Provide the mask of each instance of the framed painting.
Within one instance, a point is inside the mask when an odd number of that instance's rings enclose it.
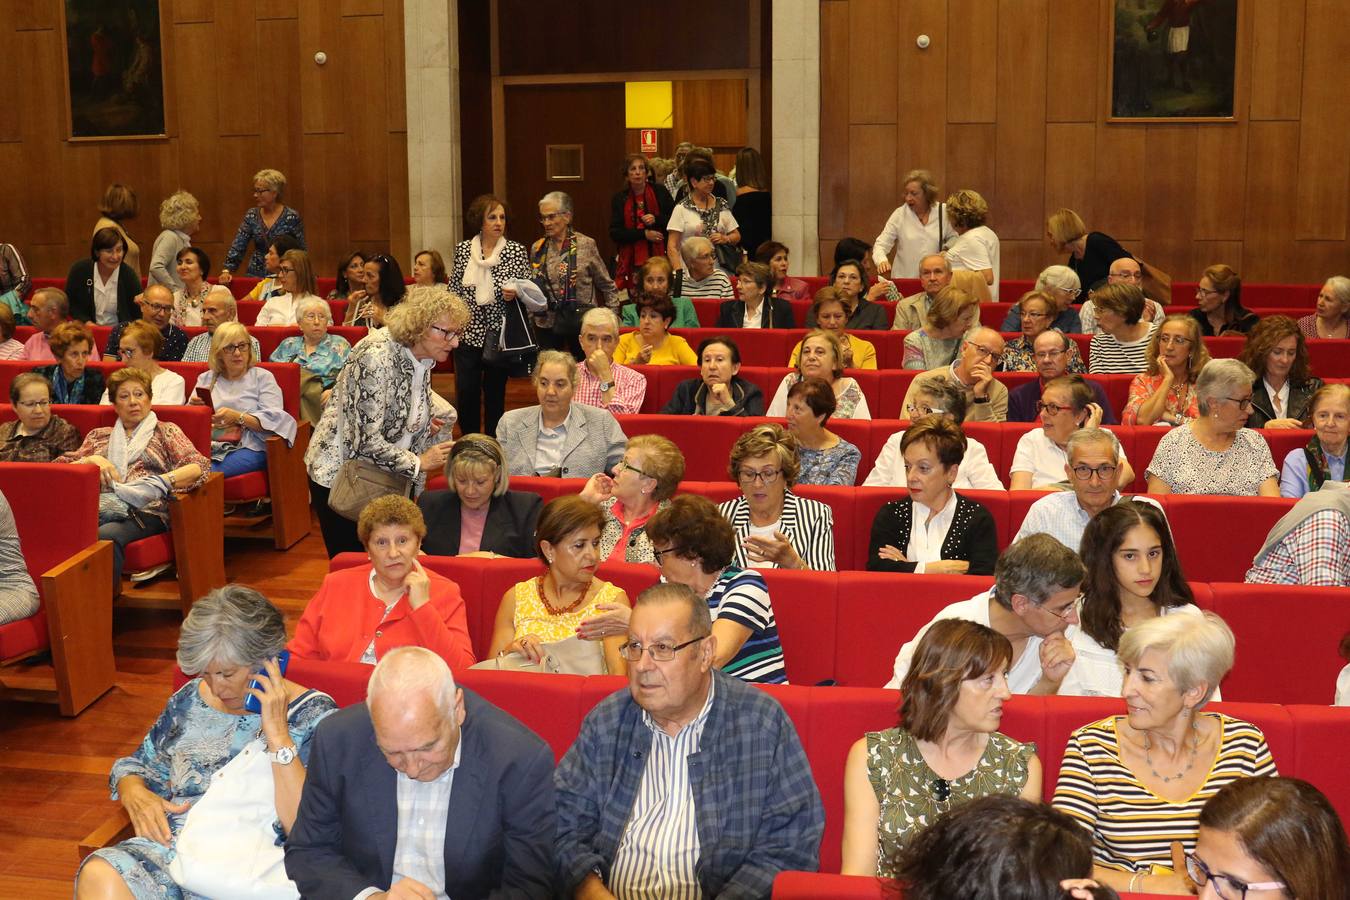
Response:
[[[1239,0],[1111,0],[1108,122],[1235,122]]]
[[[160,0],[62,0],[63,54],[67,86],[69,139],[73,141],[124,140],[163,138],[167,136],[165,103]]]

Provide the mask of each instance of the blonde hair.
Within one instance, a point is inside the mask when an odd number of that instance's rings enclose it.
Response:
[[[820,338],[826,340],[830,347],[834,356],[834,364],[831,369],[832,377],[836,379],[842,376],[844,370],[848,364],[852,362],[851,344],[846,337],[842,337],[836,333],[814,328],[803,337],[798,352],[797,372],[801,373],[801,361],[808,341],[814,338]]]
[[[932,173],[924,169],[915,169],[909,171],[900,182],[902,189],[912,182],[918,182],[927,204],[931,207],[936,201],[938,197],[938,187]]]
[[[786,486],[793,485],[800,470],[798,442],[795,436],[776,423],[765,423],[755,427],[739,436],[731,451],[728,470],[733,481],[739,482],[740,469],[746,459],[767,455],[776,457]]]
[[[535,377],[536,383],[545,365],[552,364],[558,364],[564,366],[571,384],[575,386],[577,382],[578,372],[576,359],[569,353],[556,350],[545,350],[538,354],[535,367]]]
[[[127,323],[119,338],[124,339],[129,337],[134,341],[141,351],[157,359],[164,344],[164,339],[162,333],[152,325],[144,320],[137,319]],[[120,357],[120,348],[116,348],[118,352]]]
[[[1117,653],[1118,659],[1127,666],[1137,666],[1144,653],[1155,649],[1167,656],[1167,673],[1181,694],[1205,683],[1207,692],[1195,709],[1203,707],[1212,697],[1220,682],[1232,668],[1235,654],[1235,638],[1229,626],[1216,613],[1205,611],[1199,616],[1180,614],[1153,618],[1128,628],[1121,637]]]
[[[405,299],[386,315],[386,323],[390,335],[396,342],[410,347],[422,337],[431,325],[444,316],[449,315],[451,322],[450,329],[456,331],[461,330],[469,323],[470,311],[464,300],[454,293],[433,285],[412,286],[407,292]]]
[[[221,323],[211,335],[209,354],[209,367],[218,378],[224,376],[224,364],[222,348],[227,344],[241,341],[247,344],[247,369],[254,366],[260,361],[254,356],[253,342],[245,326],[238,321]]]
[[[962,290],[971,295],[980,303],[992,302],[992,293],[982,274],[969,270],[956,270],[951,273],[950,285]]]
[[[280,171],[270,168],[265,168],[258,171],[253,177],[254,182],[261,182],[276,193],[276,199],[280,200],[284,193],[287,182],[285,177]]]
[[[199,204],[195,196],[184,190],[179,190],[170,195],[161,203],[159,214],[161,227],[165,229],[184,231],[199,217]],[[203,271],[203,278],[208,274]]]
[[[927,317],[930,325],[938,329],[945,329],[958,320],[962,312],[970,306],[979,307],[979,300],[968,292],[954,285],[947,285],[940,290],[934,298]]]
[[[1068,244],[1073,242],[1087,234],[1087,228],[1080,216],[1073,210],[1066,208],[1060,208],[1050,215],[1047,221],[1047,232],[1058,250],[1062,252]]]
[[[971,229],[985,224],[989,210],[987,202],[977,191],[964,189],[956,192],[949,197],[946,202],[948,218],[955,226],[965,230]]]

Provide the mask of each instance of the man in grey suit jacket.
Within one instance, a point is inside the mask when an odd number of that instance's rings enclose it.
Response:
[[[446,662],[424,647],[403,647],[388,653],[373,670],[366,701],[331,715],[314,735],[309,767],[297,817],[286,844],[286,870],[304,898],[423,898],[440,897],[546,898],[551,896],[555,831],[553,756],[547,744],[514,718],[477,696],[456,687]]]
[[[499,421],[496,436],[505,454],[511,476],[552,476],[566,478],[588,478],[600,472],[608,473],[623,459],[627,438],[612,414],[602,409],[571,402],[578,376],[575,357],[560,351],[544,351],[539,354],[534,379],[540,405],[508,411]]]

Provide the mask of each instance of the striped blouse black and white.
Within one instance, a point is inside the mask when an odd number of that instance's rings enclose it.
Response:
[[[1123,343],[1110,334],[1100,333],[1093,335],[1090,345],[1088,362],[1090,374],[1136,374],[1144,372],[1147,366],[1147,350],[1150,340],[1158,327],[1157,323],[1150,323],[1147,333],[1137,341]]]
[[[819,571],[836,571],[832,511],[825,503],[797,496],[789,490],[784,495],[782,512],[778,528],[785,536],[809,569]],[[754,563],[748,559],[744,541],[751,533],[749,502],[742,496],[719,504],[719,511],[732,525],[737,537],[735,563],[744,568],[774,568],[774,564]]]

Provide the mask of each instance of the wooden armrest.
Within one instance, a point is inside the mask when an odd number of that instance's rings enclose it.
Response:
[[[284,439],[274,436],[267,440],[267,466],[269,487],[272,503],[273,530],[275,546],[281,550],[287,549],[309,534],[311,528],[308,477],[304,459],[312,433],[312,424],[300,421],[293,445],[288,445]]]
[[[205,483],[185,493],[175,494],[170,506],[171,532],[178,575],[181,608],[185,617],[195,600],[226,583],[223,554],[224,540],[224,476],[214,471],[208,477]]]
[[[120,842],[132,836],[134,831],[129,815],[120,804],[96,828],[78,842],[78,860],[82,861],[94,851]]]
[[[97,541],[43,573],[40,579],[48,623],[48,634],[56,682],[57,701],[63,715],[74,717],[113,686],[116,668],[112,645],[112,542]]]

